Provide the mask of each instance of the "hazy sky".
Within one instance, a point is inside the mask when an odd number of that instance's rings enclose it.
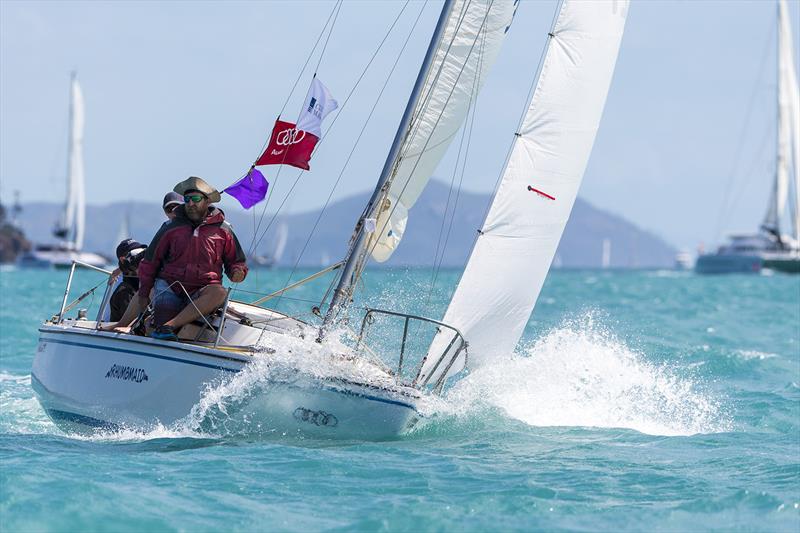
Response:
[[[45,2],[0,0],[0,198],[6,204],[18,189],[24,202],[63,199],[66,155],[69,71],[77,69],[86,99],[85,155],[88,203],[99,204],[130,199],[160,201],[162,194],[188,175],[199,175],[221,188],[237,179],[256,157],[334,3],[330,2]],[[775,20],[777,8],[775,1],[639,1],[633,1],[606,109],[580,195],[597,206],[622,215],[680,247],[694,248],[727,232],[755,230],[764,213],[774,165],[775,121]],[[416,15],[423,9],[421,20],[333,198],[373,189],[441,5],[410,2],[384,47],[311,163],[312,171],[303,176],[286,208],[293,212],[319,207],[326,200]],[[477,104],[476,127],[465,175],[467,189],[490,192],[497,178],[532,81],[557,1],[522,1],[506,41]],[[350,1],[341,9],[318,75],[342,103],[405,2]],[[269,208],[276,207],[297,173],[286,167],[275,182],[276,166],[265,171],[277,194]],[[313,71],[307,69],[283,116],[293,121]],[[456,142],[435,175],[448,182],[453,174]],[[796,45],[800,6],[793,0],[790,4]],[[237,209],[235,201],[226,198],[224,209]]]

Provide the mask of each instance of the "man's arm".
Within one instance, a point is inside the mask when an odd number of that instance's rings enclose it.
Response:
[[[244,280],[248,272],[245,254],[238,240],[229,224],[225,223],[223,227],[226,237],[223,259],[226,274],[232,282],[238,283]]]
[[[175,226],[171,223],[162,226],[153,238],[150,244],[145,251],[144,257],[140,263],[137,272],[139,279],[139,287],[138,296],[140,300],[145,299],[149,302],[149,295],[157,275],[160,270],[169,248],[170,235],[170,231]]]

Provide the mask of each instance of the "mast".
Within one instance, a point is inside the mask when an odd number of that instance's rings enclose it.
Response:
[[[391,181],[400,149],[409,130],[415,109],[419,100],[432,63],[445,29],[446,24],[455,0],[445,0],[435,29],[413,89],[375,189],[365,209],[357,222],[352,239],[352,244],[346,257],[342,273],[323,323],[323,329],[333,321],[341,310],[349,301],[352,295],[352,291],[366,260],[367,233],[364,226],[364,221],[376,212]]]

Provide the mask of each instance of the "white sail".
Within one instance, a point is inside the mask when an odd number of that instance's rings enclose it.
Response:
[[[84,173],[82,152],[84,123],[84,105],[82,92],[74,74],[71,81],[70,100],[70,124],[68,148],[67,191],[65,210],[59,233],[64,238],[66,246],[70,249],[78,250],[82,249],[84,237],[85,207]]]
[[[459,329],[467,341],[470,366],[479,365],[495,355],[511,353],[521,336],[541,289],[576,197],[598,128],[617,57],[628,9],[628,0],[598,0],[592,1],[564,0],[555,24],[537,84],[491,207],[443,321]],[[420,377],[422,381],[437,377],[445,369],[433,367],[439,354],[446,349],[451,337],[443,332],[434,339]],[[462,354],[448,373],[458,372],[465,364]]]
[[[281,222],[278,228],[276,244],[271,258],[274,264],[277,264],[281,259],[285,250],[288,239],[288,224],[285,222]]]
[[[370,242],[368,246],[373,258],[381,262],[386,261],[402,239],[409,210],[415,203],[465,119],[471,102],[482,85],[490,66],[494,63],[514,14],[516,0],[457,0],[453,6],[426,81],[408,133],[400,150],[400,154],[386,198],[377,217],[377,242]]]
[[[795,238],[800,238],[800,93],[795,66],[790,18],[785,0],[779,0],[778,57],[778,166],[775,189],[776,213],[778,221],[783,213],[791,182],[795,193],[795,214],[791,229]]]

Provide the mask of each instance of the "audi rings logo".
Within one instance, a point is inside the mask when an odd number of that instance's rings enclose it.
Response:
[[[311,423],[317,426],[336,427],[338,424],[338,419],[332,414],[327,413],[323,411],[316,411],[308,409],[299,406],[293,413],[294,418],[303,422]]]
[[[279,146],[287,146],[298,143],[302,141],[306,135],[306,132],[303,130],[298,130],[294,128],[288,128],[278,133],[276,137],[276,144]]]

